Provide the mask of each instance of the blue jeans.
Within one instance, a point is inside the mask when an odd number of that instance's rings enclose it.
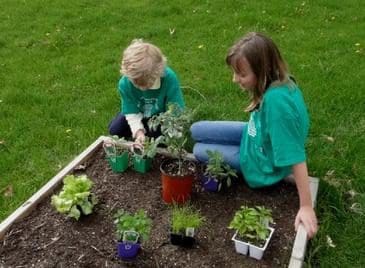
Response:
[[[219,151],[223,156],[225,162],[241,174],[239,150],[240,152],[240,144],[243,130],[247,123],[236,121],[200,121],[193,124],[191,128],[192,137],[196,142],[193,149],[193,153],[197,160],[203,162],[207,162],[208,158],[206,151],[208,150],[215,151]]]

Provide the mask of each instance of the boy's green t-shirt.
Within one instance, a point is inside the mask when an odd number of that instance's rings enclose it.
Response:
[[[144,117],[150,117],[161,112],[165,112],[169,103],[175,103],[184,108],[184,102],[178,79],[172,68],[166,67],[163,75],[161,78],[161,85],[159,89],[155,89],[141,90],[134,86],[132,82],[125,76],[120,79],[118,88],[122,98],[121,111],[124,114],[129,114],[142,113]]]
[[[289,84],[270,87],[264,94],[260,107],[251,113],[249,122],[243,131],[240,149],[240,164],[242,172],[249,186],[254,188],[272,185],[292,173],[292,165],[306,161],[305,142],[308,134],[309,124],[309,119],[307,109],[301,92],[295,83],[289,82]]]

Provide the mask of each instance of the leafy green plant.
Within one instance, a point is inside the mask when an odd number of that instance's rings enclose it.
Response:
[[[143,144],[143,149],[135,148],[133,150],[134,155],[136,155],[142,158],[152,158],[156,155],[158,146],[162,141],[163,137],[161,136],[155,139],[146,137],[146,138]]]
[[[235,215],[228,228],[237,230],[239,238],[245,238],[251,241],[257,242],[263,240],[267,239],[268,235],[270,234],[270,230],[268,228],[268,224],[273,222],[272,216],[271,214],[271,210],[264,208],[266,207],[257,206],[254,208],[250,208],[246,206],[241,206],[240,210],[236,211]]]
[[[81,212],[85,215],[91,214],[94,206],[97,202],[95,195],[90,192],[93,182],[85,175],[80,176],[68,175],[63,180],[64,185],[59,195],[53,195],[51,199],[51,203],[56,209],[59,212],[67,215],[78,220],[81,214]]]
[[[172,232],[177,234],[180,233],[186,234],[185,233],[186,228],[192,228],[196,229],[200,227],[205,219],[198,211],[194,210],[191,206],[187,205],[183,206],[179,206],[175,205],[172,210],[171,224]]]
[[[207,150],[208,160],[204,174],[208,176],[212,177],[219,181],[221,181],[226,180],[227,186],[230,187],[231,185],[231,178],[233,177],[237,177],[236,171],[229,166],[229,165],[224,162],[223,155],[218,151],[213,151]]]
[[[152,222],[151,220],[142,209],[137,211],[134,215],[128,213],[123,210],[119,210],[114,216],[115,219],[114,222],[116,225],[118,242],[123,240],[124,232],[132,231],[136,232],[143,240],[147,240],[151,229]],[[136,239],[135,234],[132,232],[126,237],[124,237],[124,240],[131,241],[135,241]]]
[[[154,116],[150,119],[148,124],[150,128],[156,130],[161,126],[161,130],[163,137],[161,142],[166,145],[168,150],[174,157],[178,159],[178,175],[182,175],[182,168],[183,158],[187,153],[184,147],[188,139],[189,131],[190,126],[193,120],[193,112],[187,109],[183,109],[175,104],[169,104],[167,111]]]

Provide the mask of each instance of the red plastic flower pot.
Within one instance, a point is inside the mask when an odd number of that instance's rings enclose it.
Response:
[[[163,200],[167,203],[183,203],[189,200],[192,191],[192,187],[193,181],[195,177],[195,164],[192,162],[184,162],[194,166],[194,171],[192,171],[188,174],[184,175],[171,175],[166,172],[167,166],[173,164],[174,160],[168,159],[163,162],[160,167],[161,172],[162,184],[162,196]]]

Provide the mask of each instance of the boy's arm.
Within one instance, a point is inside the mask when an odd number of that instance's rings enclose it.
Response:
[[[128,114],[126,115],[126,119],[131,129],[132,135],[133,138],[138,142],[142,144],[144,142],[145,136],[145,131],[144,127],[142,123],[142,117],[143,117],[141,113],[136,113],[138,114]]]
[[[300,202],[300,207],[295,220],[295,228],[296,230],[301,222],[303,224],[307,232],[309,238],[312,238],[316,233],[318,229],[317,220],[316,215],[313,208],[312,203],[309,184],[308,174],[306,162],[302,162],[294,165],[292,167],[295,180],[299,196]]]

